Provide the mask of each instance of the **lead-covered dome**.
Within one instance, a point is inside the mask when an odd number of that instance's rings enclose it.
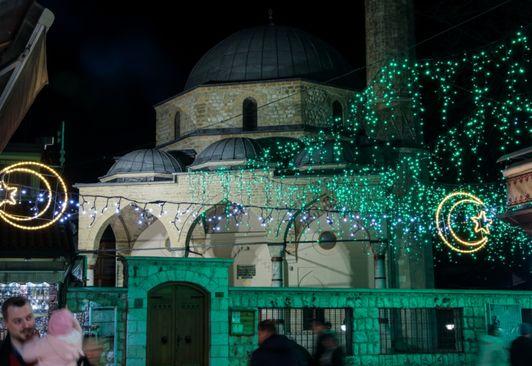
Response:
[[[217,141],[206,147],[203,151],[198,154],[190,168],[191,170],[204,169],[214,169],[224,167],[240,166],[245,165],[248,161],[261,159],[262,147],[257,141],[250,138],[235,137],[233,138],[227,138]]]
[[[99,179],[103,182],[132,182],[155,181],[171,179],[173,174],[184,171],[182,164],[167,152],[156,149],[139,149],[126,154],[118,158],[105,176]]]
[[[291,27],[272,25],[268,25],[241,30],[233,34],[216,45],[205,54],[194,67],[185,85],[185,89],[190,89],[196,86],[209,83],[249,81],[292,78],[299,77],[317,81],[325,81],[348,71],[350,67],[346,60],[333,48],[325,42],[301,30]]]

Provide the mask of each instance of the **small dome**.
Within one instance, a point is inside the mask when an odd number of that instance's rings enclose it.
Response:
[[[167,152],[155,149],[141,149],[130,152],[118,158],[104,177],[99,179],[103,182],[122,182],[145,181],[163,180],[171,178],[172,174],[184,171],[182,164]]]
[[[208,169],[231,166],[244,165],[248,160],[259,159],[261,155],[262,151],[261,145],[255,140],[248,138],[236,137],[234,138],[227,138],[214,142],[199,153],[190,168],[194,170],[199,169]]]
[[[352,164],[356,162],[356,156],[355,147],[347,141],[339,140],[328,140],[320,144],[308,146],[298,154],[294,160],[294,165],[298,168],[320,167],[323,168],[331,167],[332,168],[344,165]]]
[[[210,83],[250,81],[295,78],[299,77],[317,81],[326,81],[350,70],[350,66],[340,53],[325,42],[304,31],[291,27],[272,25],[267,25],[242,30],[235,33],[223,40],[207,52],[194,67],[186,82],[185,89],[187,90],[199,85]]]

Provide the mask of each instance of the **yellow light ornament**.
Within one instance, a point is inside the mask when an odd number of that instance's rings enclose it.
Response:
[[[66,209],[68,200],[68,194],[67,187],[63,179],[55,170],[44,164],[36,162],[21,162],[9,166],[1,170],[0,173],[2,188],[9,192],[0,203],[0,218],[9,224],[17,228],[27,230],[36,230],[43,229],[52,225],[60,219]],[[15,195],[17,191],[17,187],[11,187],[6,184],[4,178],[7,175],[15,172],[31,174],[37,177],[44,185],[48,193],[48,199],[45,207],[36,214],[32,216],[16,215],[10,213],[6,211],[6,207],[16,205]],[[60,190],[60,194],[63,198],[60,209],[54,217],[44,224],[37,225],[21,224],[19,222],[29,223],[40,218],[47,213],[51,206],[52,202],[52,186],[47,178],[35,168],[44,170],[56,179]]]
[[[0,207],[7,204],[12,205],[16,204],[16,200],[15,196],[17,191],[17,188],[8,186],[4,181],[0,181],[0,189],[6,191],[5,197],[7,197],[1,201],[0,202]]]
[[[488,241],[488,235],[490,234],[489,227],[493,220],[487,219],[483,201],[479,198],[467,192],[453,192],[445,197],[440,203],[436,210],[436,226],[438,235],[444,243],[451,249],[457,252],[467,254],[476,252],[484,248]],[[474,232],[480,234],[480,238],[472,241],[465,240],[456,233],[452,226],[452,216],[454,211],[461,205],[468,204],[480,207],[478,215],[469,219],[475,223]],[[454,202],[445,216],[443,212],[447,204]],[[483,226],[484,222],[487,223]]]

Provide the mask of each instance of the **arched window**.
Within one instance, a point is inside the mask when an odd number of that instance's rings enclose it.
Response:
[[[341,123],[343,120],[343,111],[342,106],[339,101],[334,101],[332,105],[332,111],[333,121],[337,123]]]
[[[246,98],[243,103],[243,131],[253,131],[257,129],[257,105],[256,101],[252,98]]]
[[[175,115],[174,122],[174,138],[176,139],[180,137],[180,132],[181,116],[181,112],[179,111],[177,111]]]

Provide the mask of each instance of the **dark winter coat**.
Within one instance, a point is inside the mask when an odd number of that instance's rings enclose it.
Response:
[[[281,335],[272,335],[261,344],[258,349],[253,352],[251,358],[249,365],[254,366],[308,366],[309,364],[307,357],[301,348],[294,342],[290,340],[285,336]]]
[[[513,341],[510,348],[510,362],[511,366],[528,366],[532,365],[532,339],[524,336],[520,336]]]
[[[2,366],[6,365],[6,366],[10,365],[10,358],[16,359],[21,366],[25,366],[27,365],[23,360],[19,353],[14,349],[9,335],[8,334],[0,346],[0,365]]]

